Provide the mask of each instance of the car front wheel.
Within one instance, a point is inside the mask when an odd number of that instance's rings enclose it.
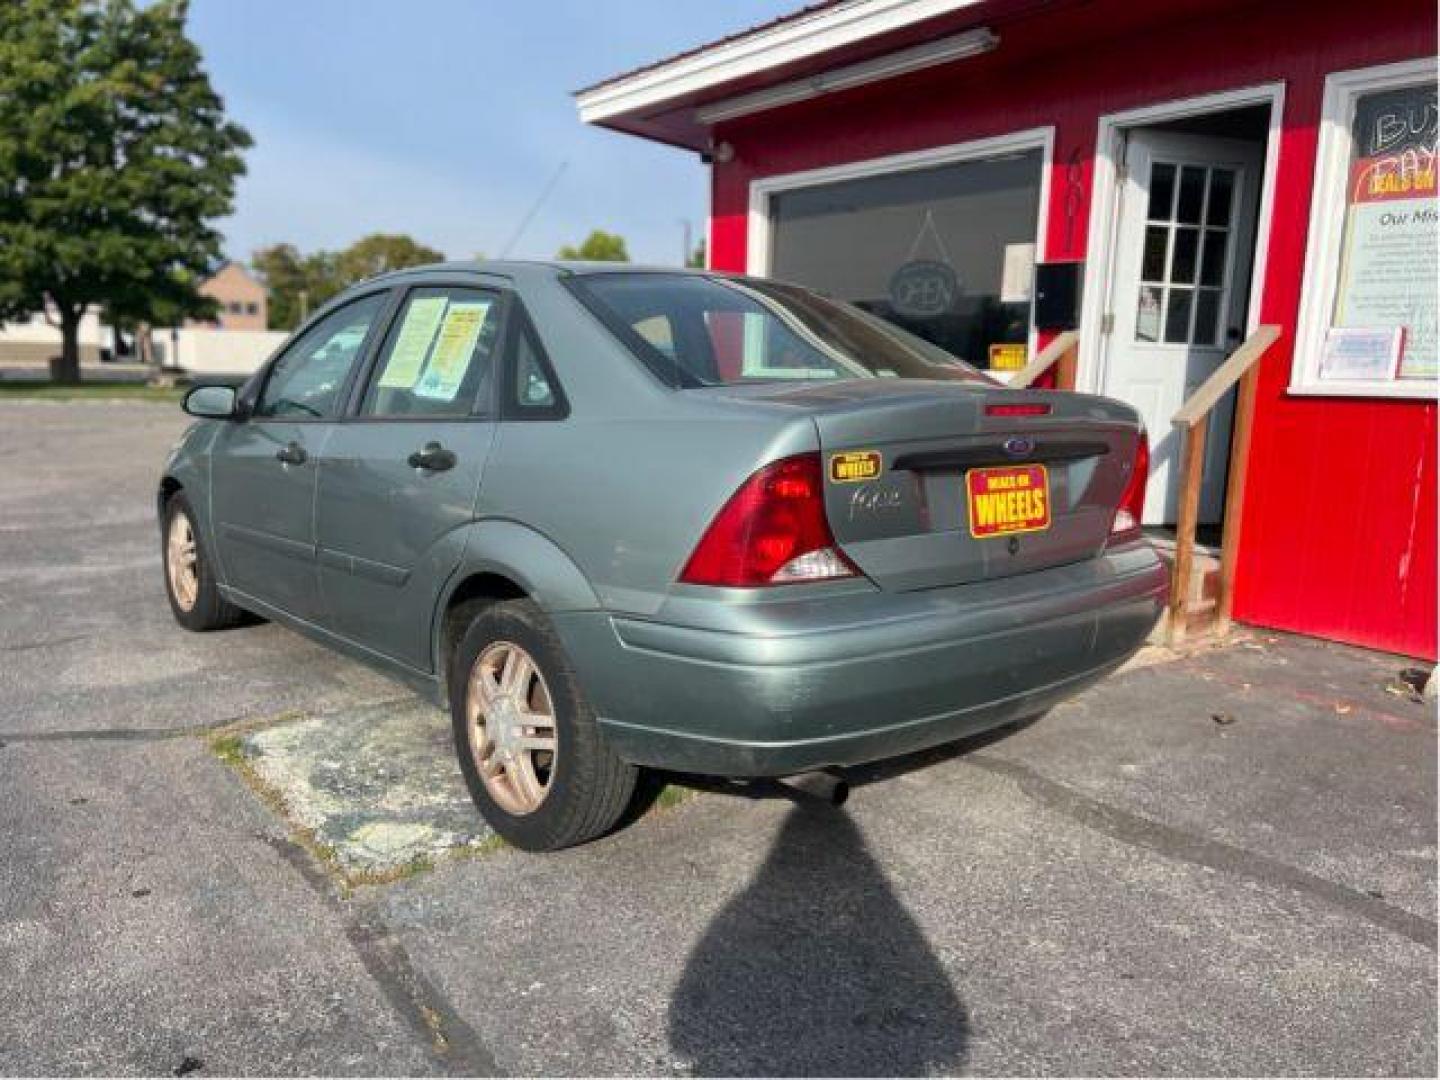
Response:
[[[550,851],[582,843],[610,831],[624,812],[636,786],[637,768],[620,760],[605,743],[559,639],[540,609],[526,599],[479,606],[456,650],[450,673],[450,700],[457,755],[469,792],[485,819],[500,837],[526,851]]]
[[[184,494],[178,491],[165,505],[162,551],[167,596],[175,619],[186,629],[199,632],[221,629],[237,625],[244,617],[243,611],[227,601],[220,595],[211,563],[202,543],[193,510]]]

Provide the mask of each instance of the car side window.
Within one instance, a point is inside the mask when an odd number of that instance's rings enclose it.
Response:
[[[511,357],[511,367],[505,412],[507,416],[517,419],[558,419],[568,415],[567,403],[529,319],[517,305]]]
[[[457,287],[425,287],[411,290],[393,324],[370,376],[359,415],[373,417],[464,417],[472,415],[490,381],[501,330],[501,306],[498,294],[486,290]]]
[[[370,294],[348,304],[327,316],[307,331],[280,356],[269,372],[253,412],[255,417],[326,419],[337,416],[340,391],[360,354],[368,334],[385,305],[387,293]]]

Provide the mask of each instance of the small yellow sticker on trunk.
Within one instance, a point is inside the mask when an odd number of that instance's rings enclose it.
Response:
[[[829,470],[831,480],[835,482],[857,482],[876,478],[880,475],[882,464],[882,455],[875,451],[853,451],[830,455]]]

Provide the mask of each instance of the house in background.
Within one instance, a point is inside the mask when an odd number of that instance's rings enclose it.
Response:
[[[699,153],[711,167],[710,261],[714,268],[791,279],[857,303],[1004,377],[1068,327],[1078,343],[1073,362],[1056,370],[1061,386],[1125,399],[1145,420],[1154,449],[1145,523],[1160,530],[1177,522],[1185,441],[1172,423],[1240,344],[1251,374],[1205,415],[1198,521],[1228,538],[1213,560],[1235,619],[1434,659],[1437,641],[1437,389],[1436,8],[1433,0],[1258,2],[1254,0],[1052,0],[832,0],[598,84],[576,95],[582,120]],[[1047,296],[1077,296],[1070,310],[1037,319],[1037,281]]]
[[[265,288],[241,263],[230,261],[199,287],[201,292],[215,299],[220,307],[214,320],[187,320],[183,327],[153,327],[150,332],[155,362],[159,367],[181,370],[197,377],[235,379],[250,375],[288,336],[288,332],[267,330],[268,305]],[[28,319],[0,325],[0,368],[9,368],[16,377],[35,377],[61,349],[61,336],[53,312],[49,318],[39,312]],[[98,307],[86,310],[80,326],[80,349],[82,369],[97,364],[103,358],[115,358],[118,337],[113,328],[100,320]],[[117,358],[131,363],[138,360],[133,343],[123,342],[130,350]]]
[[[192,321],[186,325],[207,326],[223,330],[266,330],[268,315],[267,293],[265,287],[240,262],[230,261],[200,286],[200,293],[217,300],[218,308],[215,318],[210,321]]]

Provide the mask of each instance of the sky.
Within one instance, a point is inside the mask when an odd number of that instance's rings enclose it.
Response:
[[[540,210],[509,253],[516,257],[547,257],[599,227],[625,236],[635,261],[674,263],[682,256],[684,219],[696,240],[703,235],[708,202],[705,170],[694,153],[581,124],[571,94],[583,86],[799,8],[800,0],[289,0],[192,0],[189,28],[230,116],[254,137],[232,216],[220,222],[229,257],[248,261],[255,248],[290,242],[302,250],[339,249],[370,232],[404,232],[454,258],[498,257],[548,182],[564,167]]]

